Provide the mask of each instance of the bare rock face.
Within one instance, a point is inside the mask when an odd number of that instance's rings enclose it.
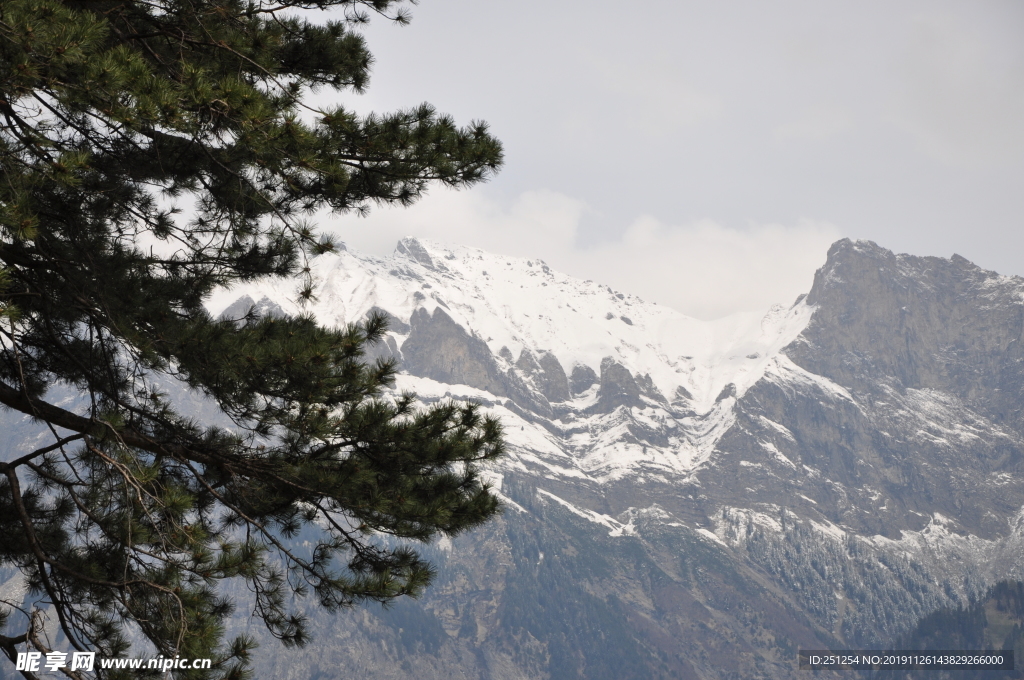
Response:
[[[570,379],[571,391],[573,395],[578,395],[582,394],[600,380],[596,372],[588,366],[580,364],[576,364],[573,368]]]
[[[418,240],[411,238],[401,239],[396,248],[396,252],[403,254],[429,268],[435,268],[435,263],[428,252]]]
[[[518,370],[532,381],[540,393],[550,402],[561,402],[571,399],[568,380],[562,367],[557,358],[549,352],[541,352],[537,359],[529,349],[524,349],[515,365]]]
[[[429,378],[442,383],[467,385],[488,392],[496,397],[508,397],[516,407],[550,418],[552,414],[550,405],[544,395],[530,388],[519,374],[509,371],[503,371],[483,340],[472,335],[459,325],[441,308],[437,306],[432,315],[420,307],[411,317],[409,337],[401,346],[402,367],[412,375]]]
[[[597,411],[607,413],[621,406],[630,407],[643,405],[640,388],[630,371],[617,362],[610,358],[605,358],[601,364],[600,386],[598,396]]]
[[[818,272],[807,302],[819,307],[803,336],[805,341],[788,352],[792,359],[809,370],[846,385],[872,389],[884,380],[902,389],[939,390],[969,405],[981,415],[1019,431],[1024,431],[1024,306],[1019,279],[997,276],[956,255],[949,259],[896,255],[871,243],[843,240],[831,246],[828,264]]]
[[[440,308],[436,308],[433,315],[420,308],[412,315],[410,323],[411,329],[409,337],[401,347],[404,362],[403,367],[411,374],[451,384],[462,384],[486,391],[498,397],[508,397],[504,377],[486,344],[481,340],[471,335]]]
[[[668,405],[667,400],[654,383],[649,374],[638,375],[635,380],[642,395],[652,401],[657,402],[662,405]]]
[[[541,389],[546,398],[551,402],[562,402],[571,399],[571,394],[567,377],[558,359],[552,353],[546,352],[540,355],[539,365],[542,372],[541,383]]]

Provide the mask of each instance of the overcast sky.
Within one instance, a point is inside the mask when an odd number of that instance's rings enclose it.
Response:
[[[506,147],[506,167],[488,184],[457,192],[437,190],[411,210],[377,210],[368,218],[345,217],[331,221],[351,248],[379,254],[390,252],[399,236],[413,235],[486,248],[495,252],[541,258],[558,270],[600,281],[704,319],[786,302],[807,289],[831,242],[842,237],[870,239],[899,252],[947,257],[956,253],[1003,274],[1024,274],[1024,2],[1017,0],[867,2],[655,0],[637,4],[588,0],[495,2],[487,0],[422,0],[405,28],[379,21],[365,31],[376,65],[366,94],[341,100],[360,111],[391,110],[427,101],[463,122],[485,119]]]

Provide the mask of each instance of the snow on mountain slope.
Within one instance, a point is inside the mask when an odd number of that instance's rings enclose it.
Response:
[[[560,400],[566,407],[542,425],[490,392],[404,374],[398,387],[412,389],[425,398],[451,396],[473,398],[491,406],[504,418],[512,445],[537,463],[557,469],[560,475],[582,474],[596,478],[615,477],[639,464],[683,473],[702,461],[729,425],[732,404],[777,363],[776,357],[808,324],[814,309],[800,300],[789,308],[774,306],[766,315],[740,314],[707,323],[593,281],[577,279],[551,269],[544,261],[495,255],[474,248],[445,246],[425,240],[403,239],[389,258],[368,257],[347,250],[318,258],[313,266],[318,283],[317,299],[306,308],[323,324],[339,325],[361,320],[375,307],[395,316],[390,335],[398,348],[409,338],[415,313],[433,315],[437,309],[483,343],[502,370],[511,371],[526,350],[531,356],[552,355],[567,376],[585,366],[598,377],[614,362],[645,385],[646,403],[634,402],[630,415],[601,414],[601,427],[580,427],[580,418],[599,399],[600,385]],[[211,304],[211,312],[238,314],[247,303],[296,314],[294,281],[268,280],[222,292]],[[624,433],[638,428],[661,434],[657,437],[628,437]]]
[[[755,313],[738,314],[715,321],[701,321],[592,281],[582,281],[550,269],[543,261],[494,255],[475,248],[445,246],[424,240],[404,239],[391,257],[379,258],[344,251],[317,259],[313,267],[320,284],[316,301],[308,307],[323,324],[341,324],[362,319],[372,307],[380,307],[407,323],[417,307],[431,312],[440,305],[459,324],[483,338],[496,356],[504,345],[517,357],[524,348],[553,352],[568,373],[576,363],[598,370],[603,358],[612,356],[636,374],[648,373],[662,393],[671,394],[681,385],[695,397],[698,412],[706,412],[727,383],[736,384],[738,396],[762,375],[780,349],[794,339],[807,324],[814,309],[800,302],[787,309],[778,304],[763,316]],[[221,294],[210,310],[220,314],[237,296],[265,297],[288,312],[298,312],[293,281],[277,280],[236,288]]]

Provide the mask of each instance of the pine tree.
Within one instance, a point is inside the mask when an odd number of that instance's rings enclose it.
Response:
[[[312,317],[213,319],[203,305],[217,287],[269,276],[294,276],[302,300],[316,295],[309,262],[336,245],[308,221],[317,210],[359,214],[375,204],[411,204],[433,183],[463,187],[487,179],[501,164],[501,146],[480,122],[462,128],[427,105],[385,115],[360,116],[339,105],[323,111],[309,105],[311,93],[359,93],[366,86],[371,59],[357,26],[375,14],[403,23],[409,19],[401,0],[2,0],[0,9],[0,406],[31,416],[45,434],[31,451],[0,464],[0,564],[19,568],[40,607],[52,605],[68,648],[117,657],[140,632],[165,656],[215,658],[213,671],[180,673],[177,677],[243,677],[252,639],[225,640],[224,623],[236,604],[218,593],[218,585],[244,580],[254,599],[245,603],[285,645],[306,642],[305,621],[288,607],[293,593],[312,598],[327,610],[421,593],[434,572],[408,542],[459,533],[495,515],[497,499],[480,480],[478,465],[503,453],[501,426],[469,403],[417,407],[413,395],[393,395],[394,363],[364,361],[364,350],[387,330],[381,316],[344,328],[321,328]],[[196,420],[169,396],[168,380],[186,385],[216,404],[230,428]],[[45,643],[25,612],[24,634],[0,639],[5,655]],[[82,396],[74,405],[57,399],[64,390]],[[312,10],[330,10],[324,22]]]

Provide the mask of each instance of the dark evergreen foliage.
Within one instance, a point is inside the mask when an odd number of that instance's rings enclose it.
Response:
[[[432,567],[404,542],[374,543],[374,533],[420,540],[470,529],[495,514],[497,499],[478,478],[477,464],[502,452],[501,428],[471,405],[445,404],[418,410],[411,396],[388,398],[396,366],[386,361],[363,363],[363,349],[386,331],[383,316],[342,329],[319,327],[311,317],[215,320],[202,305],[216,287],[273,275],[297,275],[301,299],[316,295],[309,260],[335,247],[307,221],[319,209],[358,214],[374,204],[410,204],[433,182],[464,187],[485,179],[501,165],[501,146],[480,122],[461,128],[426,104],[396,113],[361,117],[341,106],[318,111],[303,102],[315,90],[359,92],[366,85],[371,58],[356,27],[374,14],[406,22],[402,0],[3,0],[0,11],[0,404],[44,423],[53,437],[22,457],[0,463],[0,563],[19,567],[41,602],[53,604],[69,649],[92,649],[107,657],[125,652],[132,629],[141,632],[164,656],[215,657],[214,671],[181,673],[178,677],[242,677],[251,639],[224,640],[223,623],[236,604],[218,596],[218,581],[245,579],[254,598],[246,603],[285,644],[303,644],[308,631],[288,607],[292,593],[313,595],[327,609],[421,592],[431,579]],[[160,387],[171,378],[207,395],[234,424],[227,430],[186,417]],[[23,635],[0,638],[8,657],[23,643],[45,646],[26,618]],[[47,397],[59,383],[87,396],[79,409]],[[309,526],[318,530],[312,548],[296,553],[288,539]],[[312,10],[332,10],[333,20],[315,24]]]
[[[931,680],[1006,680],[1024,678],[1024,583],[1013,581],[1003,581],[990,588],[984,596],[964,607],[940,609],[922,618],[916,627],[895,644],[894,648],[912,650],[987,650],[1002,651],[1013,650],[1015,670],[982,670],[972,669],[901,671],[887,670],[875,672],[873,676],[883,680],[913,680],[917,678],[927,678]],[[862,676],[872,675],[863,671]]]

